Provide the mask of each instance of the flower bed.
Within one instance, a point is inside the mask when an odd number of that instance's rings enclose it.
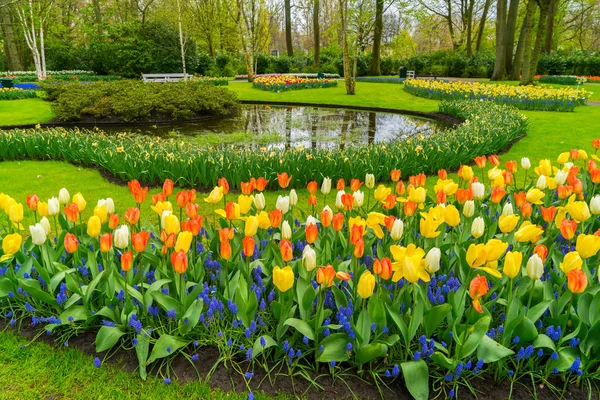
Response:
[[[426,175],[413,175],[403,182],[400,170],[385,168],[394,184],[380,185],[372,174],[348,182],[338,181],[333,193],[330,178],[307,183],[309,196],[299,199],[295,191],[271,204],[264,204],[265,177],[241,182],[242,194],[233,197],[225,178],[205,197],[190,189],[173,194],[173,181],[166,181],[161,191],[152,196],[153,215],[140,215],[140,205],[148,200],[148,189],[131,180],[131,208],[117,211],[110,197],[88,205],[81,192],[72,197],[64,188],[45,202],[32,193],[24,203],[0,193],[0,209],[4,210],[0,264],[0,313],[13,327],[27,323],[54,336],[60,344],[85,331],[96,332],[95,348],[100,353],[117,347],[136,352],[141,377],[146,378],[148,368],[160,363],[167,378],[171,376],[169,359],[180,353],[195,362],[199,345],[217,347],[223,360],[250,381],[257,368],[274,378],[280,367],[288,374],[306,376],[312,370],[343,379],[348,368],[363,370],[363,376],[381,386],[401,377],[414,398],[427,399],[431,380],[440,397],[454,396],[479,375],[542,384],[554,376],[573,383],[597,379],[597,363],[600,358],[600,286],[598,280],[600,237],[600,195],[594,195],[600,176],[596,156],[576,148],[560,155],[555,163],[542,159],[534,169],[528,159],[501,161],[496,155],[474,159],[481,171],[462,164],[456,183],[441,169],[433,190],[426,190]],[[285,190],[295,177],[280,172],[276,183]],[[36,224],[22,227],[25,206],[32,210]],[[212,204],[214,213],[198,216],[198,201]],[[519,167],[530,173],[524,183],[512,179]],[[298,210],[298,201],[309,202],[310,216]],[[494,166],[484,175],[486,163]],[[593,141],[597,152],[600,139]]]
[[[197,76],[199,77],[194,77],[190,78],[190,82],[203,83],[211,84],[214,86],[228,86],[229,83],[227,78],[209,77],[201,76]]]
[[[440,111],[468,121],[452,129],[427,136],[418,136],[406,141],[338,149],[315,149],[293,148],[289,150],[256,146],[250,152],[247,145],[242,146],[200,147],[183,143],[175,139],[163,139],[132,135],[107,135],[101,132],[58,129],[40,129],[18,130],[0,132],[0,160],[33,159],[53,159],[100,167],[124,181],[137,178],[147,184],[158,184],[168,178],[188,186],[212,187],[222,175],[232,182],[239,182],[260,174],[272,181],[281,167],[294,172],[295,179],[292,185],[303,186],[314,177],[324,175],[348,180],[357,175],[371,171],[373,164],[382,166],[375,173],[377,180],[389,179],[383,170],[398,167],[410,174],[421,172],[433,173],[441,168],[455,169],[479,154],[490,154],[498,151],[522,136],[526,128],[526,118],[509,107],[471,102],[441,102]]]
[[[586,82],[587,79],[584,77],[571,76],[549,75],[545,75],[538,78],[540,83],[554,84],[569,85],[580,85]]]
[[[276,92],[306,89],[337,87],[337,81],[329,79],[304,78],[282,75],[283,76],[274,77],[256,78],[253,83],[253,87],[257,89]]]
[[[400,84],[404,82],[405,79],[397,78],[386,78],[366,77],[358,77],[355,79],[359,82],[381,83],[396,83]]]
[[[288,73],[284,74],[276,73],[270,74],[261,74],[255,75],[255,78],[267,78],[272,77],[291,76],[299,78],[317,78],[319,74],[315,73]],[[324,78],[336,79],[340,79],[340,74],[322,73]],[[249,79],[247,74],[242,75],[236,75],[235,78],[236,80]]]
[[[515,86],[495,84],[482,84],[474,82],[445,82],[437,80],[410,79],[404,82],[404,90],[416,96],[440,100],[447,99],[468,99],[490,101],[502,104],[508,104],[520,109],[531,110],[556,111],[572,111],[579,105],[584,105],[591,94],[584,89],[554,89],[537,86]]]
[[[37,96],[36,91],[31,89],[16,88],[4,88],[0,87],[0,100],[16,100],[30,98],[36,98]]]

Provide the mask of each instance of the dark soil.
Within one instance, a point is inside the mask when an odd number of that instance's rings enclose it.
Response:
[[[344,371],[338,367],[338,376],[334,379],[329,375],[328,368],[324,365],[317,376],[311,371],[310,375],[323,389],[318,389],[301,376],[290,377],[285,367],[275,369],[269,376],[256,364],[250,384],[251,391],[260,392],[274,396],[281,392],[292,397],[312,400],[323,399],[413,399],[401,379],[386,381],[387,387],[381,385],[381,394],[368,374],[360,377],[352,373],[357,371]],[[539,384],[534,388],[530,381],[514,383],[511,397],[511,383],[507,380],[497,384],[490,376],[483,375],[469,381],[476,394],[471,393],[467,387],[461,386],[456,394],[456,398],[471,400],[501,400],[505,399],[526,400],[533,399],[536,395],[539,400],[554,399],[564,399],[583,400],[600,398],[596,389],[592,393],[571,384],[562,396],[556,394],[546,386]],[[210,386],[226,391],[237,391],[242,392],[248,390],[243,376],[231,368],[219,363],[220,354],[216,347],[201,347],[195,350],[191,348],[186,350],[187,354],[196,353],[199,357],[193,364],[181,355],[175,356],[170,365],[172,378],[176,378],[181,384],[198,379],[203,380],[208,379]],[[130,373],[137,375],[138,360],[134,351],[126,351],[120,348],[109,357],[107,361]],[[77,349],[88,355],[103,358],[107,353],[96,353],[94,342],[96,333],[91,331],[69,338],[69,347]],[[7,329],[17,333],[31,341],[40,333],[38,329],[29,325],[30,321],[25,319],[19,331],[7,326],[5,319],[0,322],[0,329]],[[446,399],[450,387],[430,387],[430,399]],[[43,334],[37,339],[59,348],[56,344],[53,336]],[[243,360],[236,360],[239,368],[245,372],[250,370],[250,364]],[[562,388],[564,383],[558,380],[551,382],[556,387]],[[162,372],[155,368],[148,371],[150,375]]]

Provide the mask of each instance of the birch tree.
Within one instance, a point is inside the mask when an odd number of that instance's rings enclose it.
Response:
[[[27,46],[32,53],[38,79],[42,79],[46,76],[45,43],[44,34],[45,24],[49,15],[50,10],[53,4],[53,0],[48,1],[38,0],[24,0],[13,5],[19,21],[22,26],[24,36]]]

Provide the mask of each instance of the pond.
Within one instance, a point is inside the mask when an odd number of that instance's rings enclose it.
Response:
[[[238,112],[231,116],[199,122],[152,126],[119,126],[101,127],[108,132],[128,132],[165,137],[177,137],[189,142],[201,145],[257,145],[269,147],[291,147],[302,146],[306,148],[327,148],[351,145],[361,145],[388,142],[394,140],[405,140],[418,135],[430,135],[441,130],[448,129],[451,125],[430,119],[409,115],[341,109],[297,106],[291,107],[243,104],[239,106]]]

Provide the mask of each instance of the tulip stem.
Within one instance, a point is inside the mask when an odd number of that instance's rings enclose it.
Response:
[[[534,293],[535,284],[536,280],[532,280],[531,292],[529,297],[527,307],[527,311],[529,311],[531,304]]]
[[[523,188],[525,189],[527,181],[528,171],[528,169],[525,170],[525,175]]]

